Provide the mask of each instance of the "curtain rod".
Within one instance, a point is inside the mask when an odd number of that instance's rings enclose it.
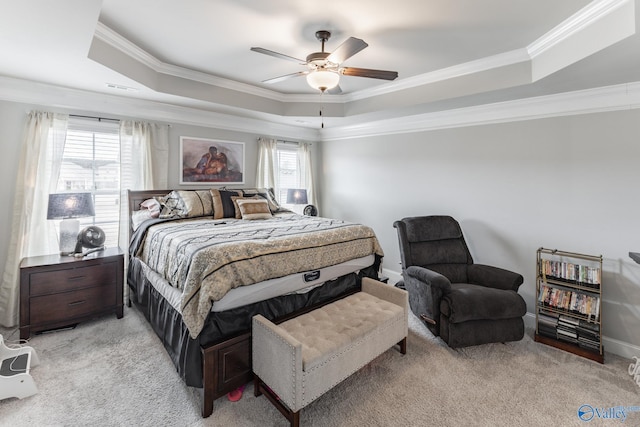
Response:
[[[299,145],[302,143],[299,141],[295,141],[281,140],[277,140],[277,142],[281,143],[290,144]],[[307,143],[307,144],[312,145],[312,143],[308,142]]]
[[[109,121],[120,122],[120,119],[107,118],[94,116],[81,115],[71,114],[68,116],[72,117],[81,118],[94,119],[100,121]]]

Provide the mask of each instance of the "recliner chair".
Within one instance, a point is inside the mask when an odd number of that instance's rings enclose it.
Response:
[[[523,280],[522,275],[496,267],[474,263],[466,243],[459,223],[451,216],[422,216],[402,219],[393,223],[398,233],[404,285],[409,294],[410,307],[414,314],[424,321],[429,330],[436,336],[440,336],[450,347],[456,348],[496,342],[518,341],[524,337],[524,323],[522,318],[526,313],[526,304],[517,291]]]

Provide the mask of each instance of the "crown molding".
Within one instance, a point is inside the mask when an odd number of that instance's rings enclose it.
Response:
[[[464,63],[422,74],[410,77],[404,78],[396,82],[392,82],[368,89],[345,95],[347,101],[352,101],[365,99],[398,91],[436,83],[463,76],[503,67],[531,60],[528,51],[524,48],[522,48]]]
[[[276,135],[282,137],[314,141],[318,139],[318,131],[314,129],[289,125],[270,120],[223,113],[124,96],[120,96],[63,87],[20,79],[0,76],[0,100],[21,103],[69,112],[85,112],[100,114],[107,114],[121,118],[136,118],[169,123],[190,125],[248,133]]]
[[[104,24],[98,21],[94,35],[95,37],[156,72],[220,87],[270,99],[283,102],[289,100],[288,95],[279,93],[274,91],[235,81],[215,76],[211,74],[190,69],[163,62],[122,36]],[[300,95],[302,97],[310,99],[311,95]]]
[[[631,4],[633,4],[633,0],[599,0],[589,4],[538,39],[529,45],[526,49],[531,58],[535,59],[539,55],[566,40],[610,14],[621,7]]]
[[[325,128],[320,131],[321,141],[341,140],[397,134],[422,132],[445,129],[520,121],[554,117],[640,108],[640,82],[630,83],[593,89],[536,97],[430,113],[413,115],[404,117],[330,128]]]
[[[279,137],[315,141],[328,141],[421,132],[444,129],[502,123],[583,114],[640,108],[640,82],[631,83],[552,95],[542,96],[444,111],[436,112],[320,129],[290,125],[272,120],[267,117],[259,118],[215,112],[154,101],[67,88],[19,79],[0,76],[0,100],[39,106],[60,111],[106,114],[124,118],[135,118],[177,124],[182,124],[264,135],[274,135]]]

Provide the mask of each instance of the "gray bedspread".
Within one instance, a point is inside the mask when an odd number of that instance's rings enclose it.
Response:
[[[373,230],[369,227],[338,220],[284,213],[265,220],[216,220],[201,218],[156,223],[150,226],[137,252],[142,261],[173,285],[182,291],[181,306],[183,320],[193,338],[198,335],[211,308],[212,303],[220,299],[234,287],[248,285],[275,278],[326,267],[372,254],[384,255]]]

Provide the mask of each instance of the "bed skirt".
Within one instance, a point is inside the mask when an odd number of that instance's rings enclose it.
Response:
[[[362,277],[378,278],[378,273],[382,258],[377,255],[374,264],[357,273],[352,273],[326,283],[306,293],[285,295],[222,312],[210,312],[203,328],[196,339],[191,338],[179,312],[155,289],[144,275],[141,261],[137,258],[130,258],[127,281],[130,289],[129,299],[141,310],[160,339],[181,377],[188,386],[199,388],[203,387],[202,349],[227,340],[250,331],[253,315],[260,314],[275,323],[282,318],[293,313],[317,306],[334,299],[360,290]]]

